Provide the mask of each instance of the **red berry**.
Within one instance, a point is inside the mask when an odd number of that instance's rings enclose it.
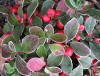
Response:
[[[11,58],[7,58],[8,61],[13,60]]]
[[[67,46],[65,49],[64,57],[65,56],[72,56],[73,54],[73,49],[71,47]]]
[[[28,21],[31,25],[32,19],[32,17],[30,17]]]
[[[13,13],[17,13],[17,8],[11,8],[11,12]]]
[[[48,23],[50,22],[50,18],[46,15],[42,16],[42,18],[43,22]]]
[[[84,12],[87,10],[83,8],[81,11]]]
[[[84,17],[85,21],[88,19],[88,16],[86,16]]]
[[[27,14],[25,13],[23,13],[23,19],[26,20],[27,18]]]
[[[63,72],[59,75],[62,76],[68,76]]]
[[[79,41],[81,39],[79,35],[76,35],[75,40]]]
[[[59,33],[64,34],[64,31],[63,30],[59,30],[55,33]]]
[[[57,28],[62,29],[64,28],[64,26],[61,22],[57,22],[56,24]]]
[[[98,60],[97,59],[93,59],[92,62],[92,64],[95,64]]]
[[[58,12],[57,10],[54,17],[56,18],[56,17],[62,12],[58,10]]]
[[[79,31],[83,31],[84,29],[84,25],[82,24],[80,24],[79,29]]]
[[[91,37],[93,34],[93,32],[89,33],[91,34],[86,33],[87,38],[88,37]]]
[[[100,43],[100,39],[94,38],[93,37],[94,42],[99,43]]]
[[[20,22],[21,22],[21,17],[18,15],[16,15],[17,20]]]
[[[55,10],[53,9],[48,9],[47,12],[47,16],[50,17],[54,17],[55,15]]]

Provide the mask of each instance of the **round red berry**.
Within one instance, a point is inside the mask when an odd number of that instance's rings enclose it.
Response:
[[[72,56],[73,54],[73,49],[71,47],[67,46],[65,49],[64,57],[65,56]]]
[[[62,29],[64,28],[64,26],[61,22],[57,22],[56,25],[57,28]]]
[[[26,20],[27,18],[27,14],[25,13],[23,13],[23,19]]]
[[[55,10],[53,9],[48,9],[47,12],[47,16],[50,17],[54,17],[55,15]]]
[[[11,12],[13,13],[17,13],[17,8],[11,8]]]
[[[94,42],[99,43],[100,43],[100,39],[94,38],[93,37]]]
[[[79,31],[83,31],[84,29],[84,25],[82,24],[80,24],[79,29]]]
[[[50,22],[50,17],[49,17],[46,15],[42,16],[42,18],[43,22],[48,23]]]
[[[16,19],[20,22],[21,22],[21,17],[18,15],[16,15]]]
[[[79,41],[81,39],[79,35],[76,35],[75,38],[75,40]]]
[[[85,21],[88,19],[88,16],[86,16],[84,17]]]
[[[63,72],[61,72],[60,76],[68,76]]]
[[[28,21],[31,25],[32,19],[32,17],[30,17]]]

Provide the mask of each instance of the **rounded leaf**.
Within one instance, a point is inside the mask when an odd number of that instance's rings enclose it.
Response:
[[[87,56],[91,53],[91,49],[83,43],[81,42],[71,42],[70,44],[75,53],[80,56]]]
[[[75,37],[78,32],[79,24],[77,19],[76,18],[72,18],[69,22],[68,21],[64,28],[64,32],[67,36],[68,37],[67,42],[71,40]]]
[[[54,29],[52,25],[51,24],[47,24],[49,25],[46,25],[44,29],[46,36],[47,37],[53,34],[54,34]]]
[[[27,63],[27,67],[31,72],[32,70],[32,72],[41,70],[46,64],[44,61],[39,58],[31,58]]]
[[[73,66],[71,58],[67,56],[65,56],[61,64],[61,67],[62,71],[66,73],[67,74],[69,74],[72,70]]]
[[[87,69],[91,66],[92,60],[90,57],[84,56],[86,57],[81,57],[78,59],[79,63],[83,66],[83,69]]]
[[[54,34],[50,36],[51,40],[55,41],[56,42],[63,42],[61,43],[65,42],[66,38],[67,40],[67,36],[65,34],[57,33],[55,34]]]
[[[45,35],[44,31],[39,27],[37,26],[33,26],[29,28],[29,30],[30,34],[35,35],[37,35],[39,37],[44,37]]]
[[[7,58],[11,56],[11,52],[10,54],[11,51],[8,45],[4,44],[2,46],[2,56],[5,58]]]
[[[22,40],[22,46],[23,52],[27,53],[31,53],[35,51],[37,49],[39,42],[39,38],[37,36],[33,35],[27,35],[29,36],[25,36]]]
[[[48,70],[53,73],[61,73],[62,71],[60,68],[56,67],[47,67]]]
[[[64,49],[62,45],[56,44],[50,44],[49,47],[52,53],[56,55],[64,55],[65,50]]]
[[[61,63],[63,59],[63,56],[62,55],[58,55],[50,54],[48,57],[47,62],[49,67],[50,66],[59,66]]]
[[[30,71],[26,66],[26,62],[19,56],[17,56],[15,62],[15,67],[17,70],[21,75],[30,75]]]
[[[69,76],[83,76],[83,67],[80,65],[74,69],[73,70],[70,74]]]

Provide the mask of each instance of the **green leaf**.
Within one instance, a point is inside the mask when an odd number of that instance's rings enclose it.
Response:
[[[83,12],[80,10],[81,15],[82,14],[88,14],[88,15],[93,17],[99,20],[100,20],[100,10],[98,10],[94,8],[90,7],[86,7],[85,9],[87,10]]]
[[[44,45],[46,41],[46,38],[45,37],[41,37],[39,41],[39,45]]]
[[[63,57],[62,55],[58,55],[50,54],[48,57],[47,62],[48,66],[59,66],[61,64]]]
[[[56,42],[62,42],[62,43],[66,41],[67,37],[65,34],[57,33],[55,34],[54,34],[50,36],[51,40],[55,41]]]
[[[37,26],[33,26],[29,28],[29,30],[30,34],[35,35],[37,35],[40,39],[40,37],[44,37],[45,35],[44,31],[39,27]]]
[[[28,19],[30,18],[35,11],[38,6],[39,2],[38,4],[38,0],[32,0],[31,4],[29,5],[27,9],[27,13]]]
[[[71,3],[70,0],[65,0],[66,4],[71,8],[74,8]]]
[[[86,20],[85,25],[85,29],[88,34],[90,34],[93,30],[96,24],[96,19],[95,19],[91,17],[90,17]]]
[[[10,65],[9,63],[5,63],[4,68],[7,74],[8,73],[10,74],[13,73],[15,68]]]
[[[80,42],[71,42],[70,44],[75,53],[80,56],[87,56],[91,53],[91,49],[89,47],[88,49],[88,45],[87,47],[84,43]]]
[[[48,9],[52,8],[52,7],[55,3],[55,2],[51,0],[48,0],[44,1],[44,2],[42,6],[41,13],[43,15],[45,15]]]
[[[0,7],[0,12],[7,14],[9,14],[9,10],[8,9],[4,7]]]
[[[67,35],[68,39],[66,40],[67,42],[73,39],[74,39],[74,38],[78,32],[79,24],[77,19],[76,18],[72,18],[69,22],[68,21],[64,28],[64,33]]]
[[[17,41],[15,42],[20,41],[20,38],[24,30],[24,26],[23,25],[19,25],[15,27],[13,33],[14,31],[13,36],[13,38]]]
[[[100,44],[98,44],[94,42],[91,42],[89,43],[91,50],[97,59],[100,60]]]
[[[46,37],[48,37],[52,35],[53,33],[54,35],[54,29],[52,25],[50,24],[49,24],[45,26],[44,30]]]
[[[8,45],[7,44],[3,44],[2,47],[2,56],[5,58],[7,58],[11,56],[11,51]]]
[[[34,16],[32,19],[32,25],[35,26],[42,26],[43,23],[41,18],[37,16]]]
[[[9,23],[8,23],[4,25],[3,31],[4,33],[13,31],[14,27],[14,26]]]
[[[18,9],[18,16],[19,14],[22,18],[23,16],[23,6],[20,6]]]
[[[22,46],[23,52],[27,53],[28,54],[33,52],[37,49],[39,42],[39,38],[37,36],[33,35],[29,35],[25,36],[22,40]]]
[[[78,20],[79,24],[83,24],[84,20],[83,16],[80,16]]]
[[[81,57],[78,59],[79,63],[83,66],[83,69],[87,69],[90,68],[92,61],[93,60],[89,57],[85,56],[86,57]]]
[[[58,67],[47,67],[48,70],[53,73],[61,73],[63,71]]]
[[[30,70],[27,68],[26,63],[20,56],[17,56],[15,60],[15,67],[20,74],[23,75],[30,75]]]
[[[70,16],[65,13],[67,12],[62,12],[62,13],[58,15],[58,20],[64,25],[69,21],[70,17]]]
[[[69,74],[72,70],[73,66],[71,58],[67,56],[65,56],[61,64],[61,67],[62,71],[66,73],[67,74]]]
[[[44,76],[44,74],[39,72],[33,72],[31,76]]]
[[[80,65],[74,69],[70,74],[69,76],[83,76],[83,67]]]
[[[16,26],[20,25],[17,19],[16,20],[16,16],[14,14],[10,14],[8,18],[8,20],[12,25]]]
[[[39,57],[46,57],[47,55],[47,51],[45,47],[43,46],[39,46],[39,47],[36,52]]]
[[[54,55],[64,55],[65,50],[64,50],[63,46],[62,46],[58,44],[49,44],[49,47],[51,51]]]
[[[15,43],[16,42],[12,35],[9,36],[3,40],[3,44],[8,44],[9,41],[11,41]]]

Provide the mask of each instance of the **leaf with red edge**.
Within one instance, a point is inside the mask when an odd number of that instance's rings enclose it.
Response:
[[[29,35],[25,36],[22,40],[22,46],[23,52],[28,54],[33,52],[38,48],[39,42],[39,38],[35,35]]]
[[[52,53],[56,55],[64,55],[65,50],[64,49],[62,45],[56,44],[49,44],[49,47]]]
[[[52,25],[50,24],[49,24],[45,26],[44,31],[46,35],[46,37],[48,37],[53,34],[54,34],[54,29]]]
[[[45,35],[44,31],[39,27],[37,26],[33,26],[29,28],[29,30],[30,34],[35,35],[37,35],[40,39],[40,37],[44,37]]]
[[[15,60],[15,67],[20,74],[23,75],[30,75],[30,71],[26,66],[26,62],[19,56],[17,56]]]
[[[88,46],[81,42],[71,42],[70,44],[74,52],[75,53],[80,56],[88,56],[91,52],[91,50]]]
[[[69,22],[68,21],[64,28],[64,33],[67,35],[68,39],[66,40],[67,42],[75,38],[76,34],[78,33],[79,25],[78,20],[76,18],[72,18]]]
[[[7,58],[11,56],[11,52],[10,54],[11,51],[8,45],[7,44],[3,44],[2,47],[2,56],[5,58]]]

